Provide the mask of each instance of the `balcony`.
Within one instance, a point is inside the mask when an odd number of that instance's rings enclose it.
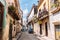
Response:
[[[60,9],[60,1],[56,1],[56,2],[51,4],[51,12],[54,13],[58,12]]]
[[[38,18],[36,13],[33,17],[33,20],[35,23],[38,22]]]
[[[8,13],[15,19],[19,20],[19,16],[17,10],[15,9],[17,8],[12,5],[8,7]]]
[[[41,11],[43,12],[40,11],[38,16],[39,20],[43,19],[49,16],[48,11],[46,10]]]

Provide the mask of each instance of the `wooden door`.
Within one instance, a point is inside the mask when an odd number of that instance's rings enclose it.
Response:
[[[55,30],[56,40],[60,40],[60,25],[55,25]]]

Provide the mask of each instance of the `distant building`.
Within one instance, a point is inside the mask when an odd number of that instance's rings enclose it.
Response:
[[[37,7],[34,3],[33,5],[30,12],[27,17],[27,24],[28,22],[27,26],[28,24],[28,29],[31,28],[34,30],[34,18],[36,13],[37,15]]]

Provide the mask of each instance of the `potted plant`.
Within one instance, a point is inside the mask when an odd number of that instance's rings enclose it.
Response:
[[[14,13],[16,10],[16,8],[12,5],[11,4],[8,8],[8,13]]]
[[[54,4],[53,2],[51,7],[57,7],[57,9],[60,5],[60,2],[58,1],[57,0]]]

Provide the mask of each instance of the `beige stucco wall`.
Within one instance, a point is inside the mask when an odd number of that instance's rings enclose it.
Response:
[[[3,30],[4,32],[3,36],[3,40],[8,40],[9,34],[9,22],[10,22],[8,18],[6,18],[6,26]]]
[[[54,40],[55,40],[55,28],[54,23],[55,25],[59,23],[60,23],[60,11],[56,13],[53,15],[51,12],[50,16],[51,14],[50,19],[50,25],[51,35],[53,36],[49,36]]]
[[[43,20],[42,23],[42,28],[43,34],[41,34],[45,36],[45,24],[47,21],[47,26],[49,31],[49,21],[48,20],[50,19],[47,18]],[[49,34],[48,35],[49,37]]]
[[[3,30],[3,40],[9,40],[9,32],[10,20],[12,20],[12,24],[13,24],[14,19],[11,17],[12,16],[8,14],[8,7],[10,4],[11,6],[13,2],[14,6],[15,4],[14,0],[6,0],[6,6],[7,4],[6,9],[7,13],[6,18],[6,25],[4,29]],[[16,33],[16,28],[15,30],[14,32],[14,26],[15,28],[18,27],[16,25],[12,25],[12,31],[12,36],[15,36]],[[16,19],[16,21],[17,21],[17,20]]]
[[[3,30],[3,34],[4,32],[3,36],[3,40],[9,40],[9,31],[10,21],[11,19],[13,23],[13,18],[8,14],[7,13],[6,20],[6,26]],[[16,31],[13,31],[13,35],[15,32]],[[12,25],[12,27],[13,27],[13,26]]]
[[[44,7],[45,2],[46,4],[45,6],[47,10],[48,10],[48,0],[44,0],[40,6],[39,6],[38,10],[45,8]]]
[[[51,33],[49,23],[49,19],[47,18],[43,20],[42,21],[42,35],[39,36],[41,36],[40,39],[43,40],[49,40],[47,39],[52,40],[53,40],[51,37]],[[47,22],[48,34],[48,36],[46,36],[45,29],[45,23]]]
[[[38,22],[36,23],[34,23],[34,34],[39,35],[40,35],[40,27]]]
[[[53,40],[51,36],[51,32],[49,22],[49,18],[47,16],[47,18],[40,21],[42,21],[41,25],[42,23],[42,35],[39,36],[41,36],[40,39],[43,40]],[[48,0],[44,0],[38,9],[38,12],[41,8],[41,10],[45,7],[43,6],[46,2],[46,4],[45,6],[48,12],[49,8],[48,7],[49,3],[48,5]],[[45,22],[49,23],[47,24],[48,28],[48,36],[46,36],[45,31]],[[50,2],[50,1],[49,0],[49,2]]]
[[[7,6],[12,5],[12,2],[15,6],[15,4],[14,0],[6,0]]]
[[[19,23],[16,28],[16,31],[19,32],[21,31],[22,27]]]

